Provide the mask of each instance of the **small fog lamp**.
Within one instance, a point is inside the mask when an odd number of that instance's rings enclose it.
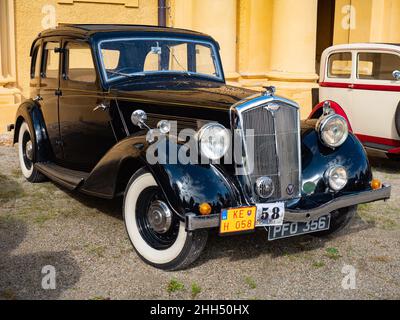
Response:
[[[199,205],[199,211],[201,215],[209,215],[211,212],[212,208],[210,204],[206,203],[203,203]]]
[[[343,189],[346,185],[348,181],[348,175],[346,169],[342,166],[336,166],[329,168],[326,172],[326,179],[330,188],[334,191],[339,191]]]
[[[371,188],[374,190],[380,189],[382,186],[382,184],[380,180],[378,179],[373,179],[371,182]]]

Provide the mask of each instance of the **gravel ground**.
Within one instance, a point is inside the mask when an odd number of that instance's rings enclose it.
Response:
[[[148,266],[139,259],[133,250],[126,235],[121,215],[121,199],[106,201],[68,192],[50,182],[30,184],[21,176],[17,160],[17,149],[6,144],[7,139],[0,138],[0,299],[400,299],[400,162],[390,161],[377,155],[371,155],[375,176],[393,185],[392,198],[388,201],[359,206],[358,214],[347,228],[336,236],[322,239],[305,236],[272,242],[267,241],[265,231],[261,230],[251,235],[220,238],[216,233],[211,234],[207,245],[199,260],[188,270],[176,272],[163,272]],[[42,290],[42,267],[50,264],[56,268],[56,290]],[[342,270],[345,265],[354,266],[356,273],[356,289],[343,289],[342,281],[345,276]]]

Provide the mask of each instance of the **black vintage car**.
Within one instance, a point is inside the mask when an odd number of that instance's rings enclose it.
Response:
[[[206,243],[209,229],[215,228],[222,235],[250,232],[264,227],[270,240],[308,233],[318,236],[328,235],[343,228],[356,212],[357,204],[390,198],[390,187],[373,178],[365,151],[355,136],[348,132],[346,121],[332,110],[327,101],[319,119],[300,122],[298,105],[292,101],[276,96],[270,86],[263,93],[226,85],[217,42],[207,35],[192,31],[160,27],[125,25],[62,25],[53,30],[43,31],[33,43],[31,51],[31,99],[22,103],[17,112],[15,124],[9,126],[14,130],[14,142],[18,143],[19,159],[23,175],[31,182],[38,182],[48,178],[67,188],[98,197],[110,199],[120,195],[124,195],[123,214],[128,236],[139,256],[153,266],[168,270],[185,268],[199,256]]]

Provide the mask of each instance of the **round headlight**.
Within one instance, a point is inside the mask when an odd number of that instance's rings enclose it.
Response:
[[[331,114],[321,119],[317,124],[317,130],[319,133],[321,141],[328,147],[337,147],[343,144],[348,136],[348,127],[347,122],[342,116],[335,114]]]
[[[343,189],[347,183],[348,179],[348,177],[347,172],[345,168],[341,166],[336,166],[328,169],[326,173],[326,178],[328,182],[330,188],[335,191],[339,191]]]
[[[208,158],[212,160],[217,160],[221,158],[225,155],[228,150],[230,146],[230,134],[228,130],[222,125],[217,123],[210,123],[205,125],[199,130],[198,137],[200,150],[203,155]]]

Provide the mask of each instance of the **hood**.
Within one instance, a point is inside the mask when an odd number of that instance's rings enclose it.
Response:
[[[228,110],[234,104],[248,97],[258,93],[257,91],[226,85],[225,83],[212,81],[186,81],[167,81],[169,82],[158,81],[142,83],[129,81],[114,86],[110,92],[112,96],[118,99],[123,100],[135,101],[141,104],[180,106],[209,108],[212,109]]]

